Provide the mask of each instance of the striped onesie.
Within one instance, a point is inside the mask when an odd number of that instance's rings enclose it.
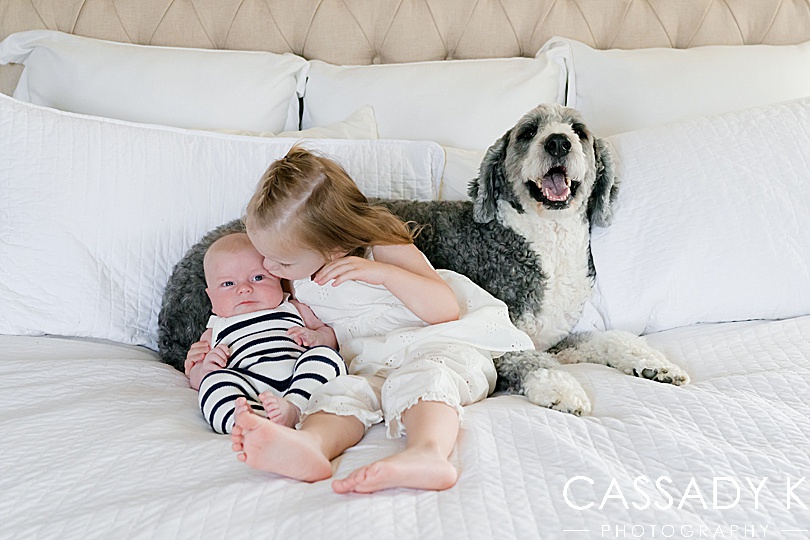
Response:
[[[257,396],[266,391],[285,398],[302,410],[313,391],[328,381],[346,373],[345,363],[339,354],[330,347],[321,346],[308,349],[297,344],[287,333],[288,328],[305,325],[301,315],[291,302],[283,301],[279,307],[225,318],[211,316],[208,327],[213,329],[212,348],[222,343],[228,346],[231,352],[226,368],[211,372],[202,380],[199,390],[199,403],[203,414],[216,433],[230,433],[233,429],[235,404],[237,397],[245,397],[250,407],[260,415],[265,416],[264,409]]]

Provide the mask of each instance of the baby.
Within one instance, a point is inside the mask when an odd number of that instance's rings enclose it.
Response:
[[[264,257],[254,248],[246,233],[233,233],[218,239],[210,246],[204,258],[204,269],[208,295],[211,301],[213,314],[201,339],[209,350],[203,355],[189,353],[184,367],[192,388],[199,390],[199,402],[203,415],[217,433],[230,433],[234,424],[234,410],[236,399],[243,396],[254,411],[281,425],[292,427],[298,423],[301,411],[315,389],[346,372],[345,362],[336,351],[337,343],[334,331],[319,320],[307,306],[289,298],[282,288],[280,279],[268,273],[263,267]]]

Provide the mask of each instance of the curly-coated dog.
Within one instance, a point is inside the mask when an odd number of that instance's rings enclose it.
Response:
[[[506,355],[496,360],[499,380],[497,389],[523,393],[532,403],[576,414],[587,414],[592,408],[585,392],[573,376],[562,370],[551,369],[562,363],[586,362],[603,364],[632,375],[678,385],[688,382],[687,374],[638,337],[626,332],[614,331],[572,334],[593,286],[595,274],[590,251],[590,226],[607,226],[611,219],[611,205],[617,191],[613,160],[607,142],[593,136],[576,110],[556,105],[541,105],[528,113],[487,151],[477,178],[470,182],[470,202],[379,201],[403,219],[425,226],[415,241],[435,267],[461,272],[507,304],[514,323],[531,336],[537,350]]]
[[[617,188],[611,154],[606,142],[592,136],[576,110],[546,104],[529,112],[487,151],[478,177],[470,183],[471,202],[435,202],[381,201],[403,219],[426,225],[415,241],[435,267],[454,270],[467,276],[507,304],[513,321],[531,336],[538,350],[507,354],[496,360],[499,390],[524,393],[532,403],[576,414],[587,414],[591,409],[590,401],[578,381],[566,371],[552,369],[562,363],[590,362],[604,364],[633,375],[679,385],[688,382],[688,375],[635,335],[618,331],[572,334],[595,280],[590,251],[590,226],[609,224]],[[245,228],[239,219],[211,231],[187,253],[175,268],[165,290],[159,321],[159,346],[162,359],[182,371],[185,354],[204,329],[211,307],[205,292],[202,258],[208,246],[222,235]]]

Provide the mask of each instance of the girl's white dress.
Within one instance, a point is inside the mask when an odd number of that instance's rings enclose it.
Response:
[[[459,320],[428,326],[384,287],[351,280],[335,287],[331,281],[321,287],[310,279],[294,281],[293,285],[296,299],[308,305],[319,319],[334,329],[349,373],[326,383],[313,394],[301,418],[318,411],[355,416],[368,427],[385,419],[389,437],[398,437],[405,432],[400,420],[402,412],[420,400],[444,402],[463,414],[462,406],[481,400],[494,390],[496,375],[493,359],[506,352],[533,349],[531,338],[511,323],[506,305],[460,274],[446,270],[437,271],[455,293],[460,309]]]

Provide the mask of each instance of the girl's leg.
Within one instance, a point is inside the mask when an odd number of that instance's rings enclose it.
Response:
[[[459,429],[459,416],[454,408],[442,402],[420,401],[402,413],[402,422],[406,428],[407,438],[406,449],[400,453],[356,470],[345,479],[333,481],[332,486],[337,493],[346,493],[350,492],[367,493],[397,487],[432,490],[443,490],[452,487],[456,482],[458,474],[454,466],[449,462],[449,457],[455,445]]]
[[[237,454],[238,459],[255,468],[303,481],[312,482],[328,478],[332,476],[331,460],[359,442],[365,431],[363,423],[354,416],[340,416],[322,412],[315,413],[307,417],[298,430],[274,423],[253,413],[245,400],[239,399],[236,408],[236,423],[231,436],[233,449]]]

